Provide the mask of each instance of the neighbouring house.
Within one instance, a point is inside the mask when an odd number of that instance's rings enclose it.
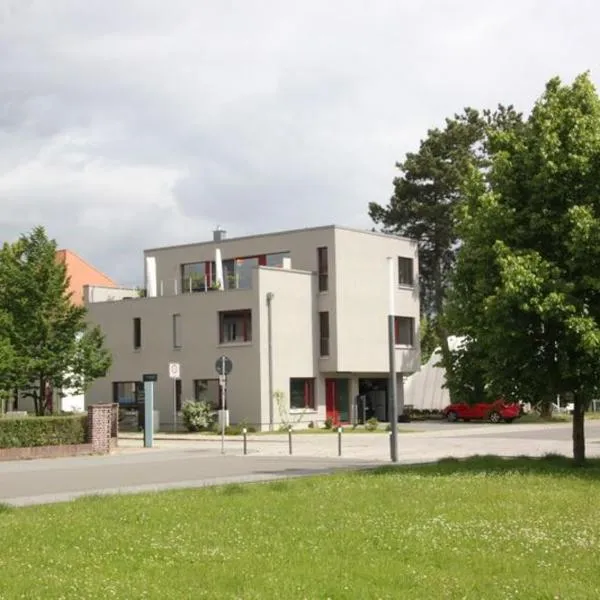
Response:
[[[69,280],[69,290],[73,304],[80,306],[84,304],[84,293],[85,287],[90,285],[101,286],[106,289],[118,287],[116,283],[106,275],[88,263],[74,252],[68,249],[61,249],[56,251],[56,260],[66,265],[67,273]],[[69,389],[52,390],[49,386],[47,392],[54,410],[70,411],[84,411],[84,395]],[[30,412],[34,410],[32,399],[20,394],[18,399],[12,405],[12,410],[25,410]]]
[[[90,322],[100,325],[114,361],[106,377],[94,381],[86,395],[86,405],[113,401],[125,408],[142,409],[144,398],[143,374],[157,374],[154,399],[162,427],[175,425],[185,399],[205,399],[217,408],[223,406],[223,388],[214,367],[217,359],[225,354],[233,363],[227,379],[225,405],[232,423],[249,422],[264,430],[286,423],[302,425],[350,421],[359,397],[369,399],[369,412],[382,421],[387,419],[389,275],[388,258],[392,256],[395,267],[395,337],[400,403],[403,377],[419,369],[419,305],[417,243],[406,238],[336,226],[327,226],[227,239],[225,232],[217,228],[211,241],[144,251],[146,288],[141,295],[137,289],[106,289],[101,286],[86,286],[85,296]],[[169,363],[180,364],[180,378],[169,378]]]

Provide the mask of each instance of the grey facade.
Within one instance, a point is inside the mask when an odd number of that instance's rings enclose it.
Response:
[[[369,381],[385,382],[388,368],[387,320],[389,301],[388,256],[395,260],[395,312],[398,318],[396,356],[399,379],[419,369],[419,307],[417,243],[403,238],[333,226],[291,231],[147,250],[144,259],[155,259],[155,297],[137,297],[133,291],[88,287],[85,294],[91,322],[101,326],[113,355],[113,366],[105,378],[96,381],[86,395],[86,404],[119,400],[123,405],[139,399],[142,373],[158,373],[155,402],[162,426],[170,427],[177,409],[187,399],[204,398],[218,405],[221,400],[214,361],[223,354],[233,361],[233,369],[228,378],[226,403],[232,423],[247,421],[264,429],[286,423],[295,425],[322,424],[327,418],[347,422],[352,401]],[[215,252],[218,247],[224,260],[224,289],[214,290]],[[181,364],[181,378],[178,384],[168,377],[169,362]],[[154,288],[152,273],[145,272],[147,282]]]

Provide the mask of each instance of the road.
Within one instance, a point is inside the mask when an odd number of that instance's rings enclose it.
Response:
[[[87,494],[126,493],[195,487],[236,482],[258,482],[272,479],[330,473],[340,469],[372,467],[389,463],[389,435],[384,433],[366,434],[353,433],[343,435],[343,456],[337,457],[337,434],[300,434],[293,437],[293,456],[289,456],[287,435],[276,434],[250,436],[248,442],[248,456],[243,456],[241,439],[227,440],[223,456],[219,439],[215,437],[166,435],[157,437],[154,447],[145,449],[139,436],[125,436],[119,440],[119,449],[112,456],[51,459],[0,463],[0,502],[19,506],[31,504],[65,501]],[[399,456],[401,464],[426,462],[449,456],[463,457],[475,454],[522,455],[539,456],[549,452],[571,455],[570,424],[529,425],[525,424],[449,424],[439,423],[402,424],[402,430],[411,432],[399,434]],[[586,426],[588,455],[600,456],[600,421],[590,421]]]

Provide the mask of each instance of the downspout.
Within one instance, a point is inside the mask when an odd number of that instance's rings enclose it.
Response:
[[[272,300],[274,296],[273,292],[268,292],[266,296],[267,304],[268,343],[268,382],[269,404],[269,430],[273,432],[274,424],[274,415],[273,396],[274,392],[273,387],[273,361],[272,338]]]

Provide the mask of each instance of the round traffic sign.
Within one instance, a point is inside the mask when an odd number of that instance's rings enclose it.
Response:
[[[232,368],[232,363],[231,359],[226,356],[222,356],[217,359],[215,366],[216,372],[220,375],[227,375],[231,372]]]

